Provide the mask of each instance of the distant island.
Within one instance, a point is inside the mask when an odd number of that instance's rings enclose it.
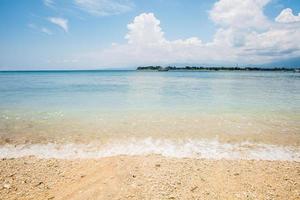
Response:
[[[136,68],[136,70],[143,71],[283,71],[300,72],[300,68],[277,68],[279,67],[273,68],[269,68],[249,67],[207,67],[187,66],[183,67],[169,66],[165,67],[159,66],[141,66]]]

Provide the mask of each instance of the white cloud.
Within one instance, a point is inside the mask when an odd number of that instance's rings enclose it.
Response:
[[[97,53],[92,53],[87,55],[88,61],[95,60],[95,63],[100,62],[104,65],[114,66],[148,64],[166,64],[172,62],[186,62],[187,60],[190,62],[195,62],[200,60],[204,61],[207,59],[214,58],[209,55],[213,55],[211,52],[212,48],[207,45],[203,44],[201,40],[195,37],[170,41],[165,38],[160,26],[160,21],[155,17],[153,13],[143,13],[134,18],[133,22],[127,26],[129,31],[125,37],[127,40],[127,44],[115,44],[110,48]]]
[[[31,23],[29,25],[28,23],[28,27],[41,32],[46,34],[51,35],[53,34],[52,31],[45,27],[41,27]]]
[[[263,28],[269,25],[269,23],[267,19],[263,13],[263,8],[266,4],[270,2],[270,0],[220,0],[214,4],[213,8],[210,12],[210,16],[215,23],[223,26],[227,26],[239,28]]]
[[[160,20],[156,19],[153,13],[142,13],[142,14],[136,17],[135,17],[133,22],[127,25],[127,27],[129,31],[125,38],[128,39],[128,43],[133,44],[152,44],[161,43],[165,42],[164,35],[164,34],[161,29],[160,24]]]
[[[293,13],[292,9],[288,8],[287,8],[283,10],[282,11],[276,18],[275,21],[279,22],[280,23],[287,23],[300,22],[300,13],[298,13],[298,16],[295,16]]]
[[[127,12],[131,10],[133,10],[132,9],[134,5],[132,1],[130,0],[75,0],[75,4],[82,10],[96,16],[104,16],[115,15]]]
[[[43,0],[44,5],[49,6],[47,7],[52,7],[54,4],[54,0]]]
[[[210,12],[210,15],[214,22],[221,26],[216,33],[214,39],[214,44],[217,46],[226,46],[230,48],[230,51],[236,52],[238,60],[244,60],[249,63],[253,63],[270,62],[291,57],[300,56],[300,38],[297,36],[300,32],[300,26],[287,26],[275,23],[266,17],[263,12],[264,8],[271,0],[245,0],[241,2],[237,0],[219,0]],[[281,14],[286,12],[286,8]],[[275,20],[279,19],[279,15]]]
[[[68,20],[63,18],[55,17],[51,17],[47,19],[49,20],[49,21],[54,24],[58,26],[64,30],[66,32],[68,32]]]
[[[48,35],[52,35],[53,34],[52,31],[51,31],[48,29],[44,27],[42,27],[41,30],[42,32],[48,34]]]
[[[128,32],[124,38],[128,41],[123,44],[118,44],[114,43],[110,48],[97,52],[90,53],[80,58],[92,65],[115,66],[130,66],[156,64],[187,63],[207,63],[234,64],[238,63],[243,64],[260,64],[298,57],[300,57],[300,24],[290,24],[278,23],[268,19],[262,11],[270,0],[243,0],[242,2],[238,0],[219,0],[210,11],[210,15],[214,22],[219,26],[211,42],[203,42],[197,37],[193,37],[185,39],[169,40],[166,38],[158,20],[153,13],[143,13],[135,17],[133,21],[127,25]]]

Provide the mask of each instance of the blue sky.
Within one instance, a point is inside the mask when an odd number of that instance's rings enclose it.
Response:
[[[128,68],[140,65],[157,64],[166,65],[172,63],[232,65],[238,64],[245,65],[259,65],[269,63],[289,63],[289,65],[297,65],[300,57],[300,0],[197,0],[141,0],[137,1],[129,0],[30,0],[26,1],[14,0],[0,0],[0,69],[62,69],[123,68]]]

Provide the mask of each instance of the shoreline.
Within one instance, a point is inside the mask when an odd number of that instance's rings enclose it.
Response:
[[[165,67],[163,66],[141,66],[136,68],[137,71],[200,71],[204,72],[209,71],[238,71],[267,72],[290,72],[299,73],[300,68],[295,67],[295,68],[275,67],[266,68],[258,67],[224,67],[220,66],[214,67],[194,66],[187,66],[183,67],[169,66]]]
[[[39,159],[33,156],[11,159],[4,159],[0,160],[1,178],[1,186],[0,195],[1,199],[298,199],[300,192],[300,162],[291,161],[266,161],[244,160],[220,160],[164,157],[159,155],[150,155],[146,156],[117,156],[98,159],[76,159],[72,160],[58,159]]]
[[[236,143],[221,143],[218,139],[208,140],[203,139],[201,140],[181,140],[159,139],[149,137],[143,139],[133,138],[129,138],[126,140],[115,140],[105,143],[101,142],[81,143],[60,143],[20,144],[12,144],[0,145],[0,159],[11,158],[17,158],[29,156],[34,156],[41,159],[48,159],[52,158],[57,159],[98,159],[121,155],[134,156],[145,156],[154,154],[172,158],[210,159],[215,160],[220,160],[224,159],[229,160],[246,160],[279,161],[295,161],[300,162],[300,150],[299,146],[284,146],[272,144],[256,143],[247,141]]]

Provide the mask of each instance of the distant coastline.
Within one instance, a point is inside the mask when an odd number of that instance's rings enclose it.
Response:
[[[136,70],[141,71],[279,71],[300,72],[300,68],[277,68],[279,67],[273,68],[268,68],[250,67],[206,67],[200,66],[202,67],[192,66],[179,67],[173,66],[164,67],[160,66],[141,66],[136,68]]]

